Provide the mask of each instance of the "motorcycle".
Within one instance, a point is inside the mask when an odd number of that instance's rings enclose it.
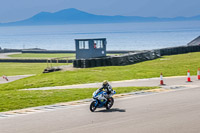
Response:
[[[90,105],[90,111],[93,112],[97,109],[95,108],[99,108],[106,107],[107,111],[108,110],[112,107],[114,103],[114,98],[113,100],[112,96],[117,93],[115,91],[112,91],[111,95],[110,93],[109,96],[110,97],[106,98],[103,96],[108,96],[108,95],[105,91],[101,91],[99,92],[98,90],[94,92],[93,95],[93,100]]]

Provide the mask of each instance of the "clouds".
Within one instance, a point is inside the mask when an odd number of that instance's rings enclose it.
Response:
[[[0,0],[0,22],[4,22],[20,20],[30,17],[42,11],[53,12],[68,8],[77,8],[77,9],[96,14],[103,15],[116,15],[137,16],[148,16],[165,17],[188,16],[194,16],[200,14],[200,8],[197,6],[200,5],[200,0]]]

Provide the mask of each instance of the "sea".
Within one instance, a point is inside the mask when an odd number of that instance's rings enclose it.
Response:
[[[39,48],[50,50],[75,50],[75,43],[74,39],[107,38],[107,50],[148,50],[169,47],[179,46],[186,45],[192,40],[200,35],[200,21],[186,21],[182,22],[160,22],[132,23],[128,23],[90,24],[53,25],[37,26],[20,26],[0,27],[0,48],[17,49]]]

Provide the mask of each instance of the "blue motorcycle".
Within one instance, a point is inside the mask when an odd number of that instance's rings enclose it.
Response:
[[[104,107],[108,110],[112,107],[114,103],[114,98],[113,100],[112,96],[117,93],[115,91],[112,91],[111,95],[110,93],[108,98],[106,98],[104,97],[109,95],[104,91],[100,91],[100,93],[98,90],[94,92],[93,95],[93,100],[90,105],[90,109],[92,113],[93,112],[97,109],[95,108],[100,108]]]

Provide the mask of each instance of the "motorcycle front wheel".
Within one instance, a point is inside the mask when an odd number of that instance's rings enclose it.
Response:
[[[90,105],[90,111],[93,112],[96,110],[96,106],[95,108],[96,101],[93,101]]]

